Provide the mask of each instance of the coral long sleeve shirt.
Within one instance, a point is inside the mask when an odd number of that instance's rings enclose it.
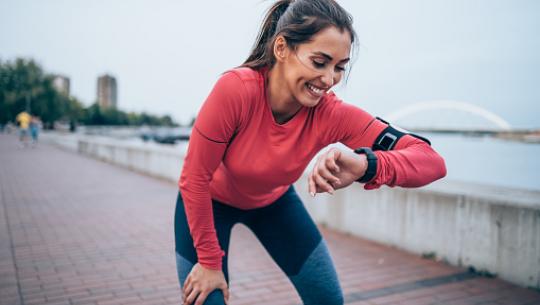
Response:
[[[236,68],[225,73],[220,77],[201,108],[194,124],[179,183],[189,227],[200,264],[210,269],[221,269],[223,252],[219,245],[215,231],[211,198],[240,209],[251,209],[266,206],[280,197],[292,183],[299,179],[312,158],[323,148],[332,143],[340,142],[352,149],[372,146],[376,138],[386,125],[358,107],[343,102],[333,93],[326,93],[315,107],[303,107],[290,120],[283,124],[276,123],[265,93],[265,71],[246,68]],[[444,160],[426,143],[409,135],[404,135],[392,151],[374,151],[378,158],[377,171],[373,179],[364,185],[364,189],[375,189],[382,185],[412,187],[425,185],[446,175]]]

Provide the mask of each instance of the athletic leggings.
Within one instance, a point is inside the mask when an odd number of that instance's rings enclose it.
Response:
[[[225,254],[223,258],[222,266],[226,281],[229,283],[229,278],[227,262],[231,229],[237,222],[245,225],[254,233],[273,259],[294,285],[304,304],[308,305],[319,304],[333,305],[338,304],[343,304],[343,296],[334,266],[325,242],[292,185],[283,195],[270,205],[260,208],[245,210],[235,208],[212,199],[214,220],[218,241]],[[175,235],[177,268],[180,286],[182,287],[192,267],[197,261],[197,255],[193,245],[193,241],[189,231],[182,198],[179,192],[175,215]],[[205,305],[224,305],[224,298],[221,290],[215,290],[206,298]]]

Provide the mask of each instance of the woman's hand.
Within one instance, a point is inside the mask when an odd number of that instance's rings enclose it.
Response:
[[[216,270],[205,268],[197,262],[193,267],[184,284],[183,294],[184,298],[184,304],[187,305],[193,304],[193,302],[196,298],[194,305],[202,305],[206,299],[208,295],[216,289],[221,289],[223,292],[225,303],[228,304],[229,294],[228,286],[223,273],[222,270]]]
[[[366,156],[363,154],[353,154],[343,152],[337,148],[330,148],[328,151],[320,155],[317,160],[312,172],[308,175],[308,184],[309,192],[313,197],[317,193],[326,192],[333,194],[334,190],[346,187],[364,175],[368,164]]]

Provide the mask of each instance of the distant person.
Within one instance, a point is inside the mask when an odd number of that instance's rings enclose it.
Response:
[[[40,127],[41,127],[41,120],[36,116],[32,116],[30,123],[30,135],[31,133],[32,143],[33,145],[37,145]]]
[[[342,80],[348,65],[352,44],[356,38],[351,16],[333,0],[276,1],[267,14],[251,54],[242,65],[222,74],[202,106],[194,124],[180,179],[175,218],[175,233],[177,268],[185,304],[225,304],[229,298],[227,261],[231,229],[238,222],[250,228],[280,268],[289,278],[305,304],[344,304],[343,295],[334,266],[325,241],[292,185],[302,174],[312,158],[322,149],[332,143],[341,142],[352,150],[332,148],[320,155],[308,176],[309,192],[312,196],[324,192],[332,193],[355,182],[363,183],[367,191],[383,186],[419,187],[446,176],[445,160],[430,146],[429,141],[419,136],[400,131],[356,106],[343,102],[330,89]]]
[[[69,123],[69,131],[72,133],[76,132],[77,126],[76,121],[74,120],[70,120]]]
[[[10,121],[6,123],[4,129],[7,134],[11,134],[13,132],[18,129],[17,126]]]
[[[25,111],[21,111],[16,117],[16,121],[19,127],[19,138],[20,142],[23,147],[27,145],[28,143],[29,131],[29,127],[31,119],[31,116]]]

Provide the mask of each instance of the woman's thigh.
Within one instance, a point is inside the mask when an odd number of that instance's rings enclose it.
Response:
[[[180,286],[182,288],[187,277],[191,271],[192,267],[198,262],[197,254],[193,244],[193,240],[190,233],[182,198],[179,192],[177,199],[174,223],[175,237],[176,260],[177,270]],[[233,209],[214,201],[213,203],[214,223],[219,244],[225,253],[222,263],[224,275],[227,282],[229,282],[228,269],[228,250],[231,230],[238,217]],[[221,290],[216,290],[207,297],[204,305],[224,304],[223,295]]]
[[[293,186],[275,202],[266,207],[250,211],[243,222],[251,229],[278,265],[290,279],[305,304],[343,304],[343,297],[336,272],[326,244],[314,222],[306,210],[301,200],[295,191]]]

